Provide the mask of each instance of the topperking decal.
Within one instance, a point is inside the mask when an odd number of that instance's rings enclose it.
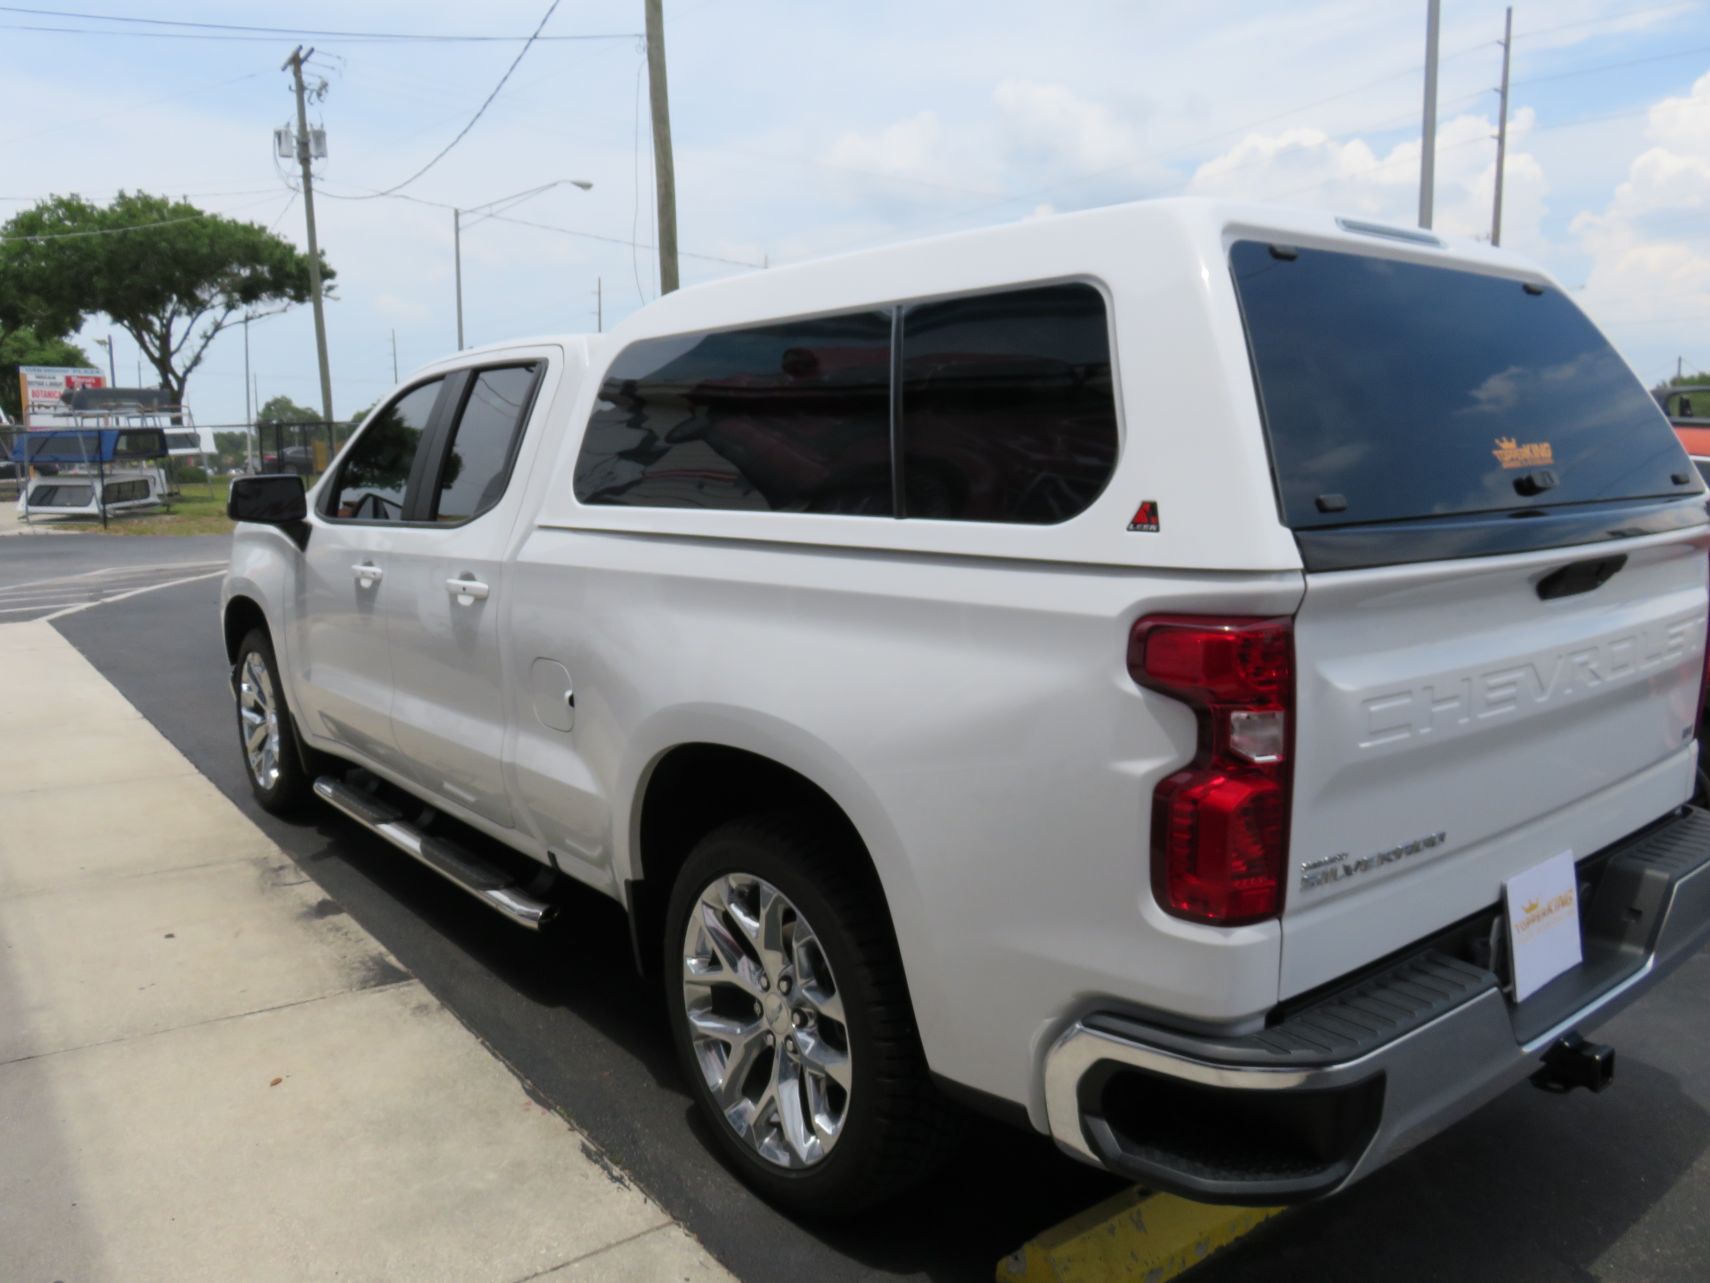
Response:
[[[1493,455],[1504,469],[1547,467],[1553,464],[1553,448],[1550,442],[1520,443],[1513,437],[1497,437]]]

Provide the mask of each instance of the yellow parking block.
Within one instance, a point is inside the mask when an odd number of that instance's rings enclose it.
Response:
[[[1101,1283],[1130,1280],[1157,1283],[1176,1278],[1222,1248],[1228,1246],[1283,1209],[1234,1207],[1196,1203],[1171,1195],[1132,1188],[1046,1231],[997,1265],[997,1283]]]

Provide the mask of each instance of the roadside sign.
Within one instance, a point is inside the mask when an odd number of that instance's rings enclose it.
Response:
[[[90,367],[63,367],[21,366],[19,370],[20,388],[20,401],[23,423],[32,428],[70,427],[72,423],[68,413],[71,394],[82,388],[105,387],[107,379],[101,370]]]

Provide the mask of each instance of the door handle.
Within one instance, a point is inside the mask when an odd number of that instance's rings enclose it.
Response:
[[[469,578],[450,578],[445,581],[447,591],[458,600],[458,604],[471,605],[474,601],[487,599],[491,591],[486,583]]]
[[[371,563],[355,564],[351,567],[360,587],[371,587],[383,578],[383,572],[381,568]]]

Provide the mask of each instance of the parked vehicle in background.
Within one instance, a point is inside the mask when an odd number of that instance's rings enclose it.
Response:
[[[1657,390],[1654,394],[1684,447],[1702,476],[1710,481],[1710,386],[1683,386]]]
[[[549,924],[572,880],[627,906],[638,958],[659,968],[683,1072],[729,1165],[780,1204],[847,1213],[916,1181],[943,1149],[954,1097],[1050,1134],[1065,1151],[1160,1190],[1264,1205],[1339,1191],[1522,1078],[1605,1087],[1614,1054],[1583,1037],[1710,936],[1710,814],[1690,808],[1706,623],[1706,489],[1631,370],[1555,281],[1508,252],[1331,216],[1214,203],[1157,202],[1039,220],[741,277],[666,295],[605,336],[572,335],[466,351],[415,374],[369,418],[308,496],[294,476],[237,479],[223,613],[242,753],[260,803],[283,811],[314,793],[526,928]]]
[[[294,474],[301,477],[310,477],[315,471],[313,451],[309,446],[283,446],[279,451],[265,453],[260,460],[263,468],[266,472]]]

